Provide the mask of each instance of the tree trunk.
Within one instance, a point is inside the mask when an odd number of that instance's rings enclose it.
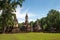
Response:
[[[4,16],[5,10],[3,10],[2,13],[3,20],[2,21],[2,25],[3,33],[5,33],[6,28],[5,24],[5,20],[4,22],[5,18]]]

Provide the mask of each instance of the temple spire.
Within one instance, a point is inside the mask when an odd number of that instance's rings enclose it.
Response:
[[[25,20],[25,24],[28,24],[28,14],[26,12]]]

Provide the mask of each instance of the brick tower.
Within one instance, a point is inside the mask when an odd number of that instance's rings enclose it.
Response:
[[[28,26],[28,15],[26,13],[25,20],[25,24],[27,28]]]

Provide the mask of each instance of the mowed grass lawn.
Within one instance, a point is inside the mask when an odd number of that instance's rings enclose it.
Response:
[[[17,33],[15,34],[0,34],[0,40],[60,40],[60,33]]]

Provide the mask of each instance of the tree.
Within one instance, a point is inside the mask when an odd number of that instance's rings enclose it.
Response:
[[[47,26],[47,21],[46,17],[43,17],[40,21],[42,29],[45,31],[45,30]]]
[[[60,32],[60,24],[59,26],[60,22],[60,12],[56,10],[53,10],[53,9],[49,11],[47,15],[47,17],[41,19],[41,25],[43,28],[43,30],[53,32]]]
[[[41,24],[42,27],[44,31],[51,32],[60,32],[60,24],[59,26],[60,22],[60,12],[56,10],[52,9],[48,12],[47,17],[45,17],[40,20]]]
[[[59,19],[60,13],[60,12],[52,9],[53,10],[50,10],[47,16],[47,23],[51,30],[52,28],[56,31],[60,30],[59,24],[60,22],[60,17]]]
[[[34,23],[32,20],[30,23],[30,24],[33,28]]]
[[[19,4],[21,8],[22,6],[22,4],[24,0],[12,0],[14,1],[10,0],[0,0],[0,10],[2,10],[2,22],[3,26],[2,24],[3,28],[3,31],[4,33],[6,29],[6,25],[10,24],[11,25],[13,21],[12,16],[13,15],[12,12],[14,12],[16,7],[17,7]],[[8,21],[8,22],[7,23],[7,21]]]

